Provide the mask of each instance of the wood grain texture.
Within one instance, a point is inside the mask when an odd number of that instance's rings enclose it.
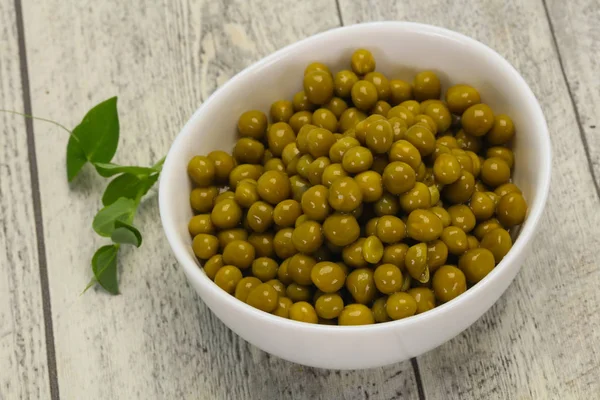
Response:
[[[271,357],[239,339],[213,316],[186,282],[171,253],[160,226],[155,195],[147,198],[135,221],[144,233],[144,245],[138,250],[125,249],[120,258],[122,296],[113,297],[95,289],[82,296],[78,295],[90,278],[89,261],[96,247],[102,244],[91,230],[92,219],[99,206],[103,183],[89,168],[69,186],[66,182],[63,150],[66,140],[64,133],[50,125],[35,123],[36,144],[39,157],[41,189],[60,392],[64,399],[199,398],[215,399],[236,398],[280,399],[285,398],[419,398],[410,362],[382,369],[353,372],[335,372],[306,368]],[[24,6],[34,113],[74,126],[91,105],[118,93],[121,113],[121,142],[117,158],[118,162],[150,164],[165,154],[173,138],[200,103],[223,82],[254,61],[291,42],[339,25],[335,2],[257,1],[125,2],[66,2],[54,0],[42,3],[26,0]]]
[[[41,295],[36,240],[36,234],[28,159],[27,137],[22,117],[0,112],[0,399],[44,399],[49,397],[48,375],[44,331],[44,319]],[[16,16],[13,2],[2,0],[0,4],[0,109],[23,110],[23,106]]]
[[[598,22],[600,18],[600,3],[596,0],[579,0],[564,2],[553,0],[544,0],[549,15],[565,75],[577,109],[580,128],[584,136],[596,182],[597,188],[600,194],[600,106],[600,99],[598,71],[600,67],[600,26]]]
[[[498,398],[527,399],[557,398],[566,399],[596,398],[600,390],[600,347],[600,266],[597,260],[597,251],[600,247],[600,204],[588,166],[581,136],[545,14],[542,1],[503,0],[480,2],[448,2],[440,0],[414,2],[382,1],[368,3],[340,0],[344,24],[373,20],[393,19],[423,22],[446,27],[469,35],[489,45],[509,60],[523,75],[540,101],[550,129],[554,155],[552,185],[546,212],[530,256],[512,285],[496,305],[467,331],[445,345],[418,358],[427,399],[459,398],[464,399]],[[580,84],[596,96],[600,89],[600,81],[592,73]],[[573,25],[577,25],[575,18],[577,6],[573,4]],[[591,110],[597,111],[593,102],[586,100]]]

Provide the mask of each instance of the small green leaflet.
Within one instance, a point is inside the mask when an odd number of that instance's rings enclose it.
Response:
[[[114,243],[125,244],[129,244],[134,245],[139,248],[142,243],[142,236],[138,229],[132,225],[127,223],[120,220],[116,220],[114,225],[115,229],[111,235],[111,239]]]
[[[151,167],[127,166],[123,166],[115,164],[109,163],[103,163],[95,162],[94,165],[98,173],[103,177],[110,177],[120,173],[128,173],[133,175],[142,176],[147,176],[157,171]]]
[[[117,109],[117,97],[113,97],[97,105],[87,113],[80,124],[73,129],[67,147],[67,177],[71,182],[87,162],[98,163],[106,163],[110,162],[116,151],[118,145],[119,135],[119,121]]]
[[[133,219],[137,206],[136,202],[134,200],[125,198],[120,198],[110,205],[103,208],[97,213],[93,221],[93,229],[101,236],[110,237],[115,229],[115,222],[119,220],[130,223]]]
[[[146,194],[151,187],[155,184],[159,176],[158,172],[151,176],[140,177],[131,174],[125,173],[112,180],[106,188],[102,198],[102,202],[105,207],[112,204],[120,198],[128,198],[136,201]]]
[[[117,256],[119,248],[119,244],[113,244],[104,246],[98,249],[94,255],[91,262],[95,279],[105,290],[114,295],[119,294],[119,291],[117,275]]]

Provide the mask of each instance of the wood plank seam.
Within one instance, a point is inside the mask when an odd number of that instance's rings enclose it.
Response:
[[[37,160],[33,130],[33,121],[29,118],[25,119],[29,168],[32,194],[32,199],[36,232],[36,244],[38,255],[38,261],[40,273],[40,281],[43,309],[48,375],[51,399],[56,400],[60,399],[59,392],[52,317],[46,255],[39,183]],[[14,0],[16,18],[21,78],[24,113],[32,116],[31,100],[27,59],[23,13],[20,0]]]
[[[588,143],[583,126],[580,113],[575,101],[572,88],[566,73],[561,52],[558,43],[552,20],[548,8],[546,0],[542,0],[542,2],[546,16],[548,22],[554,48],[558,59],[561,73],[566,85],[567,90],[574,113],[586,157],[589,170],[592,176],[596,194],[600,200],[600,187],[598,178],[595,173]]]

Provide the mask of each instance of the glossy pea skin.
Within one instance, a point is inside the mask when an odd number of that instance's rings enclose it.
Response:
[[[343,168],[343,167],[340,163],[331,164],[326,166],[321,176],[321,182],[325,186],[331,188],[333,182],[337,180],[348,176],[347,172]]]
[[[215,228],[210,217],[210,214],[201,214],[195,216],[191,218],[188,224],[188,230],[192,237],[202,233],[207,234],[212,234],[215,232]]]
[[[279,296],[278,301],[278,305],[276,309],[272,312],[272,314],[283,318],[289,318],[289,311],[293,304],[292,300],[286,297]]]
[[[399,291],[402,285],[403,281],[403,276],[401,270],[396,265],[392,264],[381,264],[375,269],[374,274],[374,281],[377,288],[381,293],[387,294],[391,294]]]
[[[365,142],[368,148],[373,152],[377,154],[382,154],[387,152],[391,147],[393,139],[393,133],[391,124],[385,120],[380,120],[369,124],[367,128]]]
[[[273,220],[273,207],[269,204],[262,201],[258,201],[253,204],[249,208],[246,216],[246,220],[249,227],[255,232],[261,233],[264,232],[271,227]]]
[[[398,243],[389,245],[384,248],[384,252],[380,263],[387,264],[392,264],[397,266],[401,270],[405,270],[405,260],[406,254],[408,250],[408,246],[404,243]]]
[[[318,317],[316,312],[313,306],[309,303],[305,301],[300,301],[291,305],[289,312],[289,318],[293,320],[302,322],[311,323],[318,323]]]
[[[507,143],[514,137],[515,131],[514,124],[512,120],[508,115],[504,114],[500,114],[495,116],[493,125],[490,131],[486,135],[486,139],[489,144],[494,146],[498,145],[502,145]]]
[[[312,253],[318,249],[323,243],[323,236],[321,224],[315,221],[306,221],[293,230],[292,239],[293,246],[300,252],[305,253]]]
[[[527,212],[527,204],[522,194],[515,192],[511,192],[500,198],[496,207],[496,217],[505,228],[511,228],[524,222]]]
[[[374,106],[378,99],[378,95],[376,86],[372,83],[365,80],[361,80],[354,84],[351,90],[351,96],[353,104],[360,110],[366,111],[370,109]]]
[[[236,286],[234,296],[241,301],[246,302],[247,297],[251,290],[258,286],[262,283],[259,279],[253,276],[245,277],[240,280]]]
[[[350,97],[351,90],[353,85],[359,80],[358,76],[352,71],[347,70],[343,70],[336,73],[334,80],[334,86],[335,94],[340,97],[345,98]]]
[[[260,257],[253,260],[251,267],[252,275],[264,282],[270,281],[276,277],[279,266],[277,262],[271,258],[265,257]]]
[[[217,228],[221,229],[225,229],[232,228],[236,226],[240,223],[242,216],[242,211],[238,204],[232,199],[228,199],[220,202],[215,205],[211,213],[211,219],[213,223]]]
[[[376,87],[378,99],[381,100],[387,100],[390,95],[390,87],[389,80],[382,73],[378,72],[370,72],[365,75],[364,79],[372,83]]]
[[[416,173],[407,163],[400,161],[392,161],[385,168],[382,177],[382,181],[383,185],[388,192],[395,195],[399,195],[407,192],[415,186],[416,180]]]
[[[239,268],[230,265],[226,265],[219,269],[216,274],[214,281],[219,287],[225,291],[230,294],[234,294],[237,284],[241,281],[242,277],[242,273]]]
[[[373,272],[370,268],[358,268],[349,273],[346,279],[345,285],[355,301],[360,304],[368,304],[373,300],[376,293],[376,288],[374,283]]]
[[[486,158],[498,157],[503,159],[508,165],[512,169],[514,165],[514,156],[513,152],[510,148],[499,146],[489,147],[486,153]]]
[[[492,217],[495,211],[495,204],[493,199],[484,192],[474,192],[469,203],[469,207],[470,207],[473,214],[478,221],[486,220]]]
[[[376,201],[380,199],[383,194],[383,185],[382,176],[378,173],[374,171],[365,171],[355,176],[354,179],[356,182],[362,195],[363,202],[371,203]]]
[[[233,265],[241,269],[245,269],[251,266],[255,258],[255,250],[253,246],[246,241],[242,240],[234,240],[226,245],[223,251],[223,261],[228,265]]]
[[[482,103],[480,104],[472,105],[464,111],[461,118],[462,126],[465,132],[473,136],[483,136],[491,129],[494,123],[494,113],[488,105]]]
[[[256,110],[251,110],[243,113],[240,117],[238,121],[238,131],[242,137],[248,137],[259,140],[264,136],[266,129],[268,121],[266,116],[263,112]]]
[[[373,208],[374,211],[377,216],[390,215],[394,215],[398,214],[400,210],[400,206],[397,197],[391,193],[385,192],[381,197],[381,198],[374,203]]]
[[[363,256],[363,246],[366,239],[364,238],[360,238],[356,240],[356,241],[349,245],[344,247],[342,251],[342,258],[345,264],[353,268],[360,268],[365,267],[369,264],[367,262]]]
[[[332,183],[329,189],[328,198],[329,203],[332,208],[338,211],[345,212],[349,212],[357,208],[362,202],[362,193],[359,186],[353,178],[349,177],[345,177],[338,179]]]
[[[443,303],[450,301],[466,291],[466,279],[464,273],[455,266],[449,265],[444,265],[437,270],[433,276],[432,287],[437,300]]]
[[[358,49],[352,54],[351,59],[351,65],[353,72],[357,75],[365,75],[375,70],[376,64],[375,60],[372,54],[369,50],[363,49]]]
[[[339,316],[338,321],[338,325],[365,325],[374,324],[375,322],[373,314],[370,309],[366,306],[362,304],[350,304],[345,306]]]
[[[403,121],[409,127],[413,125],[415,121],[414,115],[416,115],[406,107],[402,105],[399,105],[392,108],[388,111],[387,118],[389,119],[394,118],[398,118]]]
[[[391,244],[401,241],[405,237],[406,233],[406,227],[403,221],[399,218],[395,216],[390,215],[386,215],[379,218],[376,228],[376,234],[379,239],[384,243]]]
[[[360,232],[360,227],[355,217],[349,214],[335,213],[326,218],[323,224],[323,232],[329,243],[341,247],[349,245],[358,239]]]
[[[451,225],[458,227],[466,233],[469,233],[474,228],[476,224],[476,220],[475,216],[469,207],[465,205],[461,204],[462,205],[454,205],[448,208],[448,212],[450,216],[451,220]]]
[[[397,320],[409,317],[416,314],[417,310],[417,302],[410,294],[402,292],[398,292],[393,294],[389,296],[386,302],[386,310],[389,317],[393,320]]]
[[[324,261],[316,264],[311,271],[311,279],[313,284],[320,290],[325,293],[334,293],[344,287],[346,276],[345,272],[339,264],[332,262]]]
[[[390,162],[399,161],[403,162],[409,165],[412,169],[416,171],[422,162],[422,158],[420,153],[418,149],[411,143],[406,140],[399,140],[393,143],[388,154]]]
[[[413,95],[417,101],[422,101],[430,99],[439,99],[441,92],[441,84],[438,77],[434,72],[430,71],[422,71],[416,75],[413,81]]]
[[[343,157],[347,150],[351,148],[360,146],[360,142],[356,139],[351,137],[345,137],[338,140],[330,147],[329,152],[329,156],[330,160],[334,163],[341,163]]]
[[[399,199],[399,203],[401,207],[405,212],[410,213],[415,210],[420,209],[428,209],[431,205],[431,193],[429,189],[426,185],[421,182],[416,182],[412,189],[400,195]]]
[[[481,99],[478,91],[474,87],[463,84],[459,84],[451,87],[447,90],[445,98],[448,105],[448,108],[452,113],[462,115],[466,109],[473,105],[480,103]]]
[[[330,208],[328,199],[329,195],[329,189],[322,185],[315,185],[306,190],[302,197],[301,203],[302,211],[309,218],[316,221],[322,221],[330,214]]]
[[[387,297],[380,297],[373,302],[371,309],[375,322],[379,323],[391,321],[391,320],[387,314],[386,305]]]
[[[329,319],[333,319],[339,317],[341,312],[344,307],[344,303],[342,297],[337,294],[323,294],[316,299],[315,305],[315,309],[317,314],[320,318]]]
[[[468,249],[468,245],[467,236],[465,232],[459,228],[454,226],[450,226],[443,229],[440,239],[447,245],[449,253],[456,255],[461,255]]]
[[[427,262],[430,272],[435,272],[435,270],[446,263],[448,255],[448,246],[440,239],[427,243]]]
[[[302,213],[301,204],[297,201],[292,199],[288,199],[280,202],[275,206],[273,213],[273,220],[275,224],[281,227],[288,227],[293,226],[296,220]]]
[[[415,299],[417,307],[416,314],[419,314],[430,310],[435,308],[436,304],[434,292],[431,289],[422,287],[412,288],[406,292]]]
[[[471,173],[463,169],[461,172],[461,175],[457,181],[444,187],[442,191],[442,195],[446,201],[453,204],[466,203],[470,198],[474,192],[475,180]]]
[[[411,246],[407,251],[405,259],[405,267],[409,275],[413,278],[422,283],[427,283],[430,278],[430,272],[427,263],[427,257],[428,251],[426,243],[418,243],[418,244]]]
[[[366,148],[361,146],[356,146],[358,147],[353,147],[347,150],[344,155],[342,161],[342,166],[348,173],[357,174],[361,172],[367,171],[371,166],[373,162],[373,156],[370,150]]]
[[[286,259],[292,256],[298,252],[294,245],[292,241],[292,237],[294,229],[292,228],[282,228],[275,234],[273,242],[274,249],[277,256],[282,259]],[[280,276],[279,279],[283,281]]]
[[[274,288],[270,284],[262,283],[250,291],[247,297],[246,302],[250,305],[256,308],[269,313],[273,311],[277,308],[279,304],[278,299],[278,295]]]
[[[334,85],[333,84],[333,79],[330,73],[322,70],[316,70],[309,73],[304,76],[303,87],[309,101],[314,104],[321,105],[326,104],[333,96]]]
[[[481,178],[485,184],[489,186],[494,188],[508,182],[510,178],[511,172],[509,166],[504,159],[497,157],[493,157],[485,160],[481,168]]]
[[[202,187],[207,187],[211,186],[214,180],[215,176],[215,168],[214,164],[212,160],[205,156],[195,156],[189,161],[187,168],[188,174],[192,180],[197,186]]]
[[[475,284],[480,281],[492,271],[495,265],[495,260],[491,251],[485,248],[477,248],[468,250],[460,257],[458,265],[465,275],[467,281],[472,284]]]
[[[481,240],[480,246],[487,249],[491,251],[494,257],[496,263],[499,263],[505,256],[508,252],[512,246],[512,240],[509,233],[505,229],[497,228],[485,234]]]
[[[227,182],[227,180],[231,171],[235,166],[235,161],[233,157],[225,151],[215,150],[208,153],[207,157],[213,162],[215,169],[215,180],[220,183]]]
[[[329,130],[336,130],[338,120],[341,116],[344,111],[348,108],[348,104],[342,98],[338,97],[333,97],[325,106],[326,109],[332,112],[336,119],[336,126]]]
[[[389,84],[390,86],[390,98],[389,100],[392,105],[397,105],[405,101],[412,99],[412,88],[411,84],[405,81],[398,79],[394,80],[390,80]]]
[[[192,248],[195,255],[200,259],[206,260],[211,258],[217,253],[219,246],[218,239],[213,235],[201,233],[195,236],[192,243]]]

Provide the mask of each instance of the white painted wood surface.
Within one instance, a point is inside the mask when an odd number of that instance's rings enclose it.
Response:
[[[27,139],[23,118],[0,112],[0,399],[44,399],[50,397],[46,356],[46,343],[44,333],[44,322],[38,261],[35,223],[30,176]],[[13,2],[0,1],[0,109],[23,110],[23,96],[20,71],[17,26],[17,18]]]
[[[120,259],[122,296],[112,297],[96,289],[79,296],[90,277],[89,260],[95,248],[102,243],[91,230],[91,221],[99,205],[104,182],[88,169],[71,186],[66,183],[64,162],[65,132],[39,121],[34,126],[54,337],[59,396],[66,399],[197,398],[406,398],[410,399],[551,398],[594,398],[600,391],[600,268],[595,256],[600,246],[600,201],[594,187],[582,138],[542,0],[476,2],[431,0],[418,2],[329,0],[325,1],[194,1],[158,2],[23,0],[23,12],[32,112],[74,126],[90,106],[117,93],[121,115],[121,142],[117,162],[150,164],[165,154],[173,137],[200,103],[221,84],[249,64],[283,46],[309,35],[344,24],[383,19],[419,21],[447,27],[474,37],[498,50],[524,75],[541,102],[551,130],[554,153],[553,184],[544,221],[527,264],[504,296],[485,316],[459,337],[418,359],[424,394],[420,396],[417,376],[410,362],[368,371],[342,372],[305,368],[271,357],[236,337],[210,313],[188,285],[171,254],[160,227],[155,196],[149,196],[137,217],[145,241],[141,250],[125,250]],[[0,245],[10,249],[0,255],[0,399],[50,397],[36,239],[25,128],[21,119],[0,115],[3,133],[0,139]],[[594,16],[580,14],[575,4],[594,6],[594,0],[576,0],[571,7],[551,0],[548,7],[579,115],[597,119],[599,82],[593,68],[597,63]],[[13,0],[0,0],[0,107],[22,109],[18,39]],[[600,154],[600,142],[586,129],[589,154]],[[589,32],[588,42],[578,41]]]

